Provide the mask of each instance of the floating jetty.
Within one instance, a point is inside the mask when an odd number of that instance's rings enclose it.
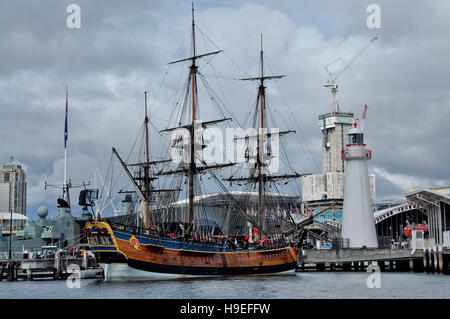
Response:
[[[66,279],[72,274],[79,274],[79,279],[103,278],[103,269],[99,267],[95,258],[86,254],[82,257],[70,255],[64,255],[59,252],[57,252],[53,258],[12,259],[0,260],[0,280],[15,281],[19,279],[30,280],[37,278],[45,278],[57,280],[62,280]]]
[[[352,248],[308,250],[304,250],[302,255],[299,254],[297,271],[317,270],[318,271],[333,271],[337,270],[350,271],[364,271],[370,264],[377,264],[381,271],[408,271],[449,274],[450,254],[450,249],[444,248],[440,246],[435,246],[423,250],[401,249],[372,249]]]

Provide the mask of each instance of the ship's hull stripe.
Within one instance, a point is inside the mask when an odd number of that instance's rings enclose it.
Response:
[[[277,251],[286,249],[286,247],[276,248],[267,248],[251,250],[235,251],[227,251],[224,247],[218,246],[207,245],[197,244],[191,244],[183,243],[180,241],[171,241],[159,239],[155,239],[139,236],[129,233],[120,232],[114,229],[113,231],[116,239],[128,242],[133,235],[139,239],[140,245],[144,246],[149,245],[163,248],[178,251],[203,252],[226,253],[256,253]]]
[[[270,266],[242,267],[202,267],[188,266],[166,265],[157,264],[155,263],[145,262],[129,258],[128,261],[129,266],[138,269],[152,272],[177,274],[196,275],[236,275],[245,274],[243,275],[254,274],[273,273],[295,269],[296,265],[296,262]]]

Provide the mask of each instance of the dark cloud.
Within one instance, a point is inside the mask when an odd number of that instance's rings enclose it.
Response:
[[[366,7],[373,1],[265,1],[196,1],[198,27],[209,38],[198,32],[198,51],[225,49],[224,53],[203,61],[200,70],[212,83],[217,82],[213,75],[224,79],[218,90],[226,95],[226,103],[239,121],[245,118],[256,90],[254,85],[228,79],[256,73],[259,50],[259,34],[263,33],[268,72],[288,75],[277,83],[268,83],[268,92],[280,127],[295,129],[298,133],[287,142],[292,164],[298,172],[318,173],[321,169],[320,131],[317,125],[317,116],[330,110],[330,92],[321,85],[327,79],[323,66],[339,57],[349,60],[374,36],[380,37],[338,80],[340,88],[338,96],[342,110],[361,114],[364,103],[369,105],[366,140],[374,155],[369,167],[377,174],[377,193],[379,198],[397,197],[410,187],[450,184],[449,161],[450,130],[448,123],[450,116],[448,85],[450,46],[450,23],[447,16],[450,6],[446,1],[377,1],[381,8],[382,29],[368,29]],[[167,127],[174,118],[172,111],[177,101],[174,91],[182,85],[184,78],[177,75],[186,65],[167,66],[167,62],[189,55],[190,1],[75,1],[81,8],[81,29],[67,29],[66,24],[66,8],[72,1],[47,0],[38,2],[20,1],[1,1],[0,6],[1,51],[0,76],[0,135],[2,139],[0,158],[6,162],[11,154],[27,168],[29,187],[29,215],[33,217],[35,208],[43,203],[52,209],[57,192],[43,190],[44,181],[57,182],[62,180],[62,171],[65,85],[70,87],[69,126],[69,160],[71,179],[79,181],[92,178],[96,166],[103,173],[107,170],[112,145],[126,153],[134,141],[142,123],[144,90],[149,90],[155,140],[157,130]],[[206,95],[202,95],[202,116],[209,120],[220,113]]]

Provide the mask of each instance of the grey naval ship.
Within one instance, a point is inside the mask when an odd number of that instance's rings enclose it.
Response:
[[[74,216],[70,206],[70,202],[62,198],[58,198],[57,203],[57,213],[55,217],[48,218],[48,209],[42,205],[37,211],[38,220],[30,221],[23,227],[14,224],[14,216],[13,219],[13,226],[10,230],[9,220],[4,221],[0,226],[0,258],[7,258],[11,246],[13,257],[20,257],[24,253],[39,253],[43,247],[48,247],[50,246],[61,249],[69,249],[72,247],[87,249],[87,242],[83,233],[82,229],[91,216],[88,207],[93,206],[93,201],[91,197],[97,193],[97,190],[85,189],[80,192],[79,203],[82,207],[81,212],[79,216]]]
[[[81,212],[73,214],[70,203],[67,199],[58,198],[57,203],[57,215],[48,219],[48,209],[44,206],[39,207],[37,211],[38,220],[30,221],[23,227],[18,227],[15,225],[10,231],[9,220],[5,220],[3,224],[0,224],[0,259],[8,258],[9,250],[11,245],[12,256],[18,258],[22,257],[24,253],[29,253],[38,255],[42,252],[44,248],[52,247],[65,250],[76,249],[82,249],[89,250],[89,247],[84,230],[86,223],[92,219],[94,213],[93,208],[95,205],[94,201],[98,195],[98,189],[85,189],[80,191],[78,204],[81,206]],[[134,204],[130,195],[126,195],[122,202],[119,216],[109,218],[113,220],[118,219],[133,213],[134,208]]]

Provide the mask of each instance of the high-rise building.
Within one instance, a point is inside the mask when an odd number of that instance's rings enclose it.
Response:
[[[345,139],[346,136],[352,127],[354,120],[354,113],[334,112],[325,114],[319,116],[318,125],[322,131],[322,169],[324,174],[331,172],[344,172],[344,162],[341,155],[342,150],[346,144]]]
[[[0,213],[10,212],[11,202],[10,204],[11,184],[9,183],[0,183]]]
[[[2,165],[0,171],[0,212],[8,212],[12,209],[14,213],[22,214],[26,216],[26,192],[27,190],[26,175],[21,165],[15,162],[13,157],[11,157],[10,162]]]

